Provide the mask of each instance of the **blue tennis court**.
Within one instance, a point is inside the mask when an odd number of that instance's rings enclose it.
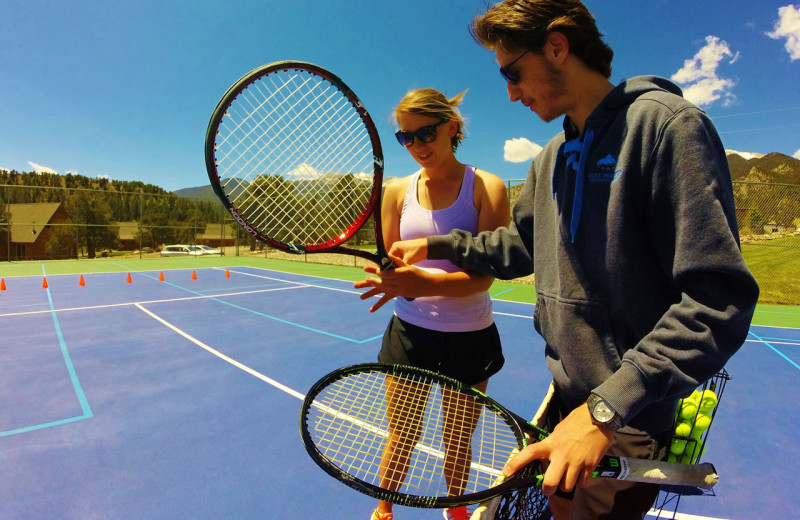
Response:
[[[341,366],[375,360],[392,305],[372,315],[350,282],[249,267],[211,268],[137,272],[82,275],[48,275],[5,278],[6,290],[0,292],[0,519],[271,519],[322,518],[334,520],[368,519],[375,501],[355,492],[322,472],[306,454],[298,434],[298,412],[304,392],[322,375]],[[753,326],[747,342],[726,368],[731,377],[714,421],[704,459],[714,463],[721,477],[714,496],[682,496],[677,517],[685,520],[795,518],[793,469],[800,461],[794,405],[800,372],[800,329]],[[495,311],[506,358],[505,368],[490,382],[488,394],[522,415],[533,415],[550,381],[542,357],[542,342],[532,328],[532,305],[495,300]],[[441,519],[440,511],[396,507],[397,519]]]

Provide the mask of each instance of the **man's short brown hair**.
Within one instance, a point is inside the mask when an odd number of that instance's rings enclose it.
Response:
[[[506,0],[493,6],[484,14],[475,17],[470,27],[470,32],[478,43],[493,51],[498,46],[504,50],[529,50],[536,53],[541,53],[548,34],[555,31],[564,34],[569,42],[571,53],[583,61],[587,66],[609,78],[611,74],[611,62],[613,58],[613,52],[609,46],[603,42],[602,35],[598,30],[593,16],[580,0]]]

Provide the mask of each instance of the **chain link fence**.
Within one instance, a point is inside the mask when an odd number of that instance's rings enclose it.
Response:
[[[361,266],[365,261],[340,255],[287,255],[270,250],[240,230],[217,200],[191,199],[169,194],[156,195],[147,193],[69,188],[0,185],[0,261],[14,261],[56,259],[87,259],[110,256],[144,257],[159,256],[166,245],[209,246],[227,255],[255,255],[302,261]],[[761,286],[761,302],[800,306],[800,185],[734,182],[734,191],[740,235],[745,258]],[[524,180],[508,180],[507,189],[512,206],[519,195]],[[372,242],[370,222],[356,239],[360,243]]]

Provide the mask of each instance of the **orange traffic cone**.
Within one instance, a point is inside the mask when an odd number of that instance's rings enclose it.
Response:
[[[0,279],[0,291],[5,291],[6,289],[7,291],[6,286],[4,279]]]
[[[230,278],[230,273],[229,269],[226,269],[225,276],[225,278]]]
[[[49,286],[46,277],[43,277],[43,279],[42,288],[46,289],[50,287]]]
[[[165,278],[163,272],[160,272],[159,278],[159,282],[164,282],[165,280]]]
[[[85,283],[83,275],[80,275],[79,284],[81,287],[85,286]]]
[[[192,280],[197,280],[197,276],[195,271],[193,270],[191,277]]]
[[[129,273],[128,272],[126,282],[127,284],[131,284],[132,282],[131,274]]]

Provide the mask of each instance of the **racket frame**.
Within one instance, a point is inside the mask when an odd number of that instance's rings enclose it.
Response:
[[[302,61],[277,61],[256,68],[244,75],[230,87],[215,108],[207,129],[205,139],[205,157],[206,167],[212,188],[234,220],[249,234],[266,245],[291,254],[338,253],[359,257],[376,263],[383,269],[392,268],[393,264],[386,253],[381,226],[380,209],[384,163],[381,143],[375,124],[363,104],[353,91],[336,75],[320,66]],[[317,76],[327,81],[342,93],[358,114],[365,127],[372,146],[373,164],[372,188],[367,203],[353,222],[334,237],[322,243],[314,244],[287,243],[267,236],[240,214],[222,187],[222,180],[217,169],[216,152],[216,136],[228,109],[235,101],[238,96],[251,85],[269,74],[288,70],[300,70]],[[359,231],[364,225],[375,212],[373,220],[377,252],[373,253],[368,251],[342,246]]]
[[[516,439],[520,450],[529,444],[529,437],[537,442],[550,434],[512,412],[482,392],[455,379],[430,371],[415,367],[377,363],[364,363],[341,368],[329,373],[314,384],[306,395],[301,408],[300,421],[301,438],[309,455],[325,472],[352,488],[371,497],[405,506],[432,508],[450,507],[473,504],[525,487],[542,485],[543,475],[520,476],[518,472],[492,487],[460,496],[422,496],[387,490],[351,475],[334,464],[317,448],[309,431],[307,417],[316,397],[331,383],[357,373],[376,372],[397,377],[410,376],[429,378],[425,383],[436,384],[471,396],[478,402],[486,406],[487,411],[495,413],[508,425]],[[709,489],[716,483],[716,471],[710,463],[699,465],[689,465],[605,455],[591,476],[663,484],[692,485]]]

